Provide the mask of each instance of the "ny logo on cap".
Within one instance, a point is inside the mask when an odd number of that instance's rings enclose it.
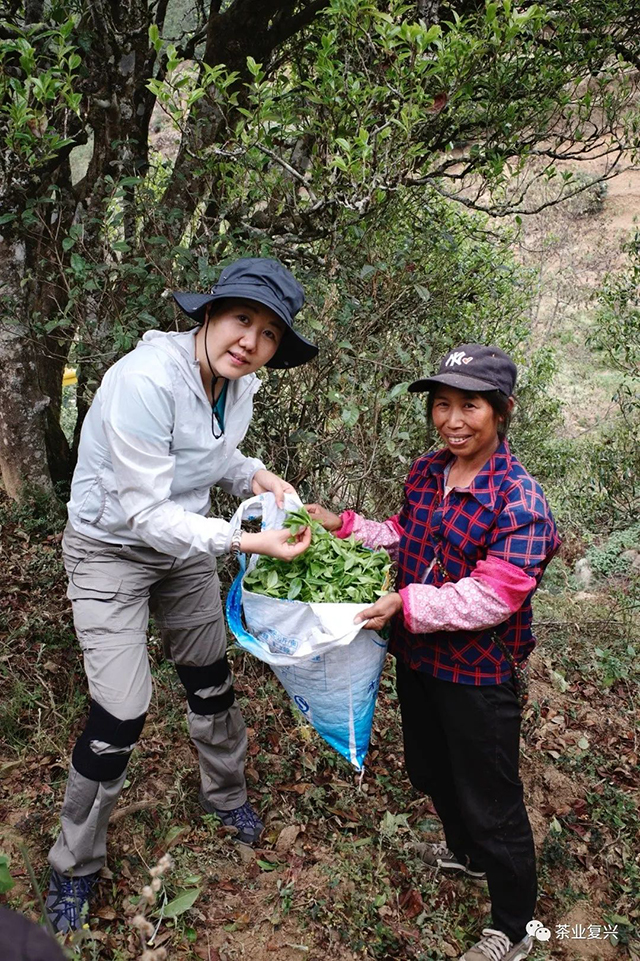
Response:
[[[445,366],[448,367],[458,366],[462,364],[467,364],[473,360],[473,356],[465,356],[465,351],[460,351],[458,352],[452,352],[447,358],[445,362]]]

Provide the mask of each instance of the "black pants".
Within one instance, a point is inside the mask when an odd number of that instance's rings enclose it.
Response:
[[[519,777],[519,740],[521,715],[512,681],[500,685],[476,686],[438,680],[422,672],[410,669],[397,660],[397,687],[402,717],[406,769],[414,787],[430,796],[443,825],[447,845],[460,860],[468,858],[471,867],[486,871],[492,907],[493,927],[505,933],[511,941],[518,942],[525,936],[525,925],[534,916],[537,888],[534,845],[530,825],[524,804],[522,783]]]

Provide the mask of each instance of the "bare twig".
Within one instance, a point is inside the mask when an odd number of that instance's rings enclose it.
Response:
[[[156,807],[160,804],[160,799],[145,799],[145,800],[134,802],[122,808],[118,809],[112,814],[110,819],[112,823],[132,814],[136,813],[140,811],[152,809]]]
[[[259,150],[268,156],[281,166],[292,176],[304,186],[312,202],[316,203],[317,199],[311,188],[309,183],[302,173],[297,170],[281,157],[263,144],[257,142],[255,145]]]
[[[19,842],[17,846],[22,856],[32,885],[38,901],[43,919],[51,936],[55,938],[55,932],[52,925],[45,908],[45,905],[41,890],[32,867],[28,852],[26,846]]]

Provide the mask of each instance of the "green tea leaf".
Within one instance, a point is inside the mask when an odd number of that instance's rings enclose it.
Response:
[[[256,565],[245,577],[243,583],[246,590],[276,598],[319,603],[333,603],[337,602],[368,603],[374,601],[388,590],[391,583],[391,561],[387,551],[371,551],[353,537],[344,540],[336,538],[310,517],[305,508],[301,507],[287,515],[283,525],[293,533],[310,526],[312,533],[311,546],[290,563],[265,556],[260,557]]]
[[[168,918],[174,918],[180,916],[191,908],[199,895],[201,890],[200,888],[193,888],[181,891],[178,896],[168,903],[164,908],[163,913],[163,917]]]
[[[295,599],[300,593],[302,588],[302,580],[298,577],[294,577],[293,579],[287,595],[288,599],[291,600]]]
[[[5,894],[16,884],[10,873],[9,868],[9,858],[5,855],[0,855],[0,894]]]

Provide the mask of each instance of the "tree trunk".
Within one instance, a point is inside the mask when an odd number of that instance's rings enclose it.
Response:
[[[215,169],[203,172],[203,165],[199,157],[202,148],[224,143],[239,116],[239,110],[245,102],[245,86],[252,78],[247,66],[247,57],[251,56],[267,68],[275,50],[302,32],[328,4],[328,0],[309,0],[300,4],[292,0],[264,0],[260,4],[250,0],[235,0],[220,13],[212,9],[208,20],[203,63],[209,66],[225,65],[229,71],[237,71],[239,77],[229,91],[238,94],[238,104],[235,110],[222,110],[218,104],[205,98],[199,102],[197,124],[192,116],[188,118],[179,151],[164,199],[165,206],[174,212],[167,231],[174,243],[178,243],[199,202],[205,201],[205,216],[214,222],[219,213],[219,182]]]
[[[0,467],[4,484],[10,496],[20,500],[23,487],[50,490],[56,483],[70,481],[72,466],[69,445],[60,425],[63,374],[69,347],[69,334],[60,331],[44,332],[48,322],[60,314],[66,304],[66,290],[52,281],[61,254],[56,248],[57,231],[42,221],[28,233],[16,232],[0,239],[0,288],[3,294],[3,307],[0,322],[0,365],[3,375],[0,379]],[[70,211],[60,204],[53,219],[55,229],[68,227]],[[61,168],[56,179],[61,186],[65,175]],[[37,283],[32,275],[36,267],[41,279]]]
[[[40,388],[36,350],[29,331],[17,316],[15,325],[0,324],[0,426],[0,467],[6,492],[14,499],[21,499],[28,488],[38,488],[49,492],[53,489],[47,453],[46,431],[50,398]],[[0,285],[8,298],[19,302],[21,277],[24,271],[25,247],[20,243],[0,240]]]
[[[87,102],[87,122],[93,133],[93,151],[84,180],[76,186],[77,218],[83,225],[82,254],[90,264],[116,264],[104,218],[113,192],[113,181],[127,177],[144,177],[148,168],[149,142],[149,125],[155,100],[145,85],[154,74],[155,56],[148,40],[148,29],[154,18],[154,7],[145,0],[128,0],[124,2],[96,0],[85,9],[86,27],[92,35],[100,37],[102,60],[99,71],[91,73],[92,87]],[[78,369],[77,420],[72,447],[72,460],[76,457],[82,423],[95,391],[106,371],[119,356],[113,341],[113,326],[131,292],[115,282],[107,288],[87,293],[83,301],[83,314],[78,323],[81,334],[76,347]],[[132,257],[136,255],[141,241],[136,238],[135,187],[130,184],[121,192],[123,239],[130,245]],[[164,13],[158,12],[160,27]]]

